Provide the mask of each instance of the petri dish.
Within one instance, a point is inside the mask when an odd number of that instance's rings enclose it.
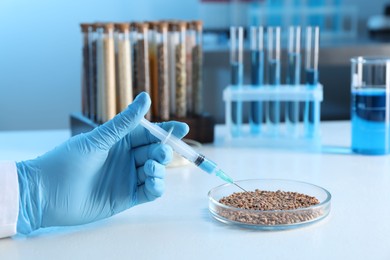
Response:
[[[315,223],[325,218],[329,214],[331,206],[331,194],[325,189],[319,186],[304,182],[291,180],[273,179],[252,179],[246,180],[236,181],[236,183],[248,191],[253,191],[256,189],[267,191],[282,191],[297,192],[318,198],[319,203],[310,207],[287,210],[261,210],[243,209],[226,205],[219,202],[221,198],[228,196],[236,192],[242,192],[236,185],[230,184],[221,185],[210,190],[208,194],[209,202],[209,210],[211,214],[216,220],[229,225],[235,225],[240,227],[264,230],[276,230],[291,229],[300,227]]]

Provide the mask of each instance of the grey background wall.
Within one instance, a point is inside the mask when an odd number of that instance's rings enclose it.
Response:
[[[200,12],[200,0],[144,0],[140,1],[118,0],[55,0],[0,0],[0,130],[52,129],[69,127],[69,113],[80,111],[80,88],[81,38],[79,26],[79,22],[145,20],[170,18],[179,19],[196,19],[203,15],[207,14],[207,8],[202,7]],[[383,5],[388,1],[380,0],[368,1],[360,0],[345,0],[344,4],[358,4],[362,21],[374,14],[382,13]]]

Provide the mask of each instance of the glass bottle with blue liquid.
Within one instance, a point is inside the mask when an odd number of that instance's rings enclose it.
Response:
[[[390,57],[357,57],[351,59],[351,101],[352,145],[352,151],[360,154],[375,155],[388,154],[390,151],[390,63]]]

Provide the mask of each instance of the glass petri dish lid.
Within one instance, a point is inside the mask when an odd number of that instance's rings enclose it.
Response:
[[[223,223],[231,225],[235,225],[240,227],[264,230],[275,230],[296,228],[315,223],[325,218],[329,214],[331,206],[331,194],[325,189],[319,186],[304,182],[291,180],[273,179],[251,179],[247,180],[236,181],[237,184],[248,191],[255,191],[256,189],[264,191],[276,191],[295,192],[318,198],[319,204],[303,208],[284,210],[266,210],[244,209],[236,207],[228,206],[219,202],[223,198],[242,191],[232,184],[227,184],[221,185],[210,190],[208,194],[209,202],[209,210],[212,216],[217,220]]]

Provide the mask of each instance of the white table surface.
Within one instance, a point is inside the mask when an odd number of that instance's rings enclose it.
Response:
[[[350,139],[350,122],[327,122],[321,124],[322,130],[324,151],[315,153],[261,148],[226,148],[207,145],[200,149],[205,155],[213,159],[235,179],[266,178],[276,178],[291,179],[313,183],[329,190],[333,196],[331,213],[327,218],[315,224],[298,229],[272,232],[243,229],[226,225],[213,219],[208,211],[208,201],[207,194],[210,189],[223,183],[217,178],[207,175],[192,165],[168,169],[166,180],[166,192],[163,197],[153,202],[134,207],[125,212],[106,220],[84,226],[67,228],[56,228],[38,232],[31,237],[15,237],[0,240],[0,259],[301,259],[390,259],[390,156],[362,156],[349,153]],[[71,131],[65,131],[0,132],[0,158],[7,160],[21,160],[35,157],[67,139]]]

